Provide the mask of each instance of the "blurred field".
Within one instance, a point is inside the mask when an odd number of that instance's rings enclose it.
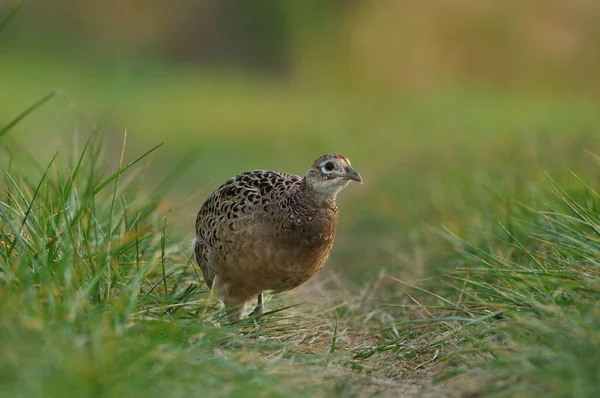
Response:
[[[537,208],[554,181],[595,214],[594,193],[582,192],[571,171],[596,190],[600,182],[596,155],[600,154],[599,71],[600,9],[594,1],[507,2],[483,5],[476,1],[449,1],[426,5],[410,1],[361,2],[357,1],[306,2],[304,6],[257,0],[252,8],[235,1],[169,5],[151,1],[146,7],[114,1],[102,5],[73,5],[59,0],[28,4],[0,37],[0,126],[47,93],[59,89],[67,98],[57,97],[18,124],[7,137],[12,157],[23,147],[45,166],[59,149],[58,165],[72,172],[67,159],[77,153],[96,125],[104,140],[107,173],[117,169],[123,135],[127,131],[126,162],[162,141],[165,145],[145,160],[150,167],[135,182],[141,193],[130,197],[156,199],[160,181],[188,154],[193,159],[170,192],[156,204],[156,215],[174,209],[167,217],[175,257],[171,266],[180,267],[192,237],[194,215],[205,197],[224,180],[246,169],[263,168],[302,174],[316,156],[336,151],[349,157],[366,182],[363,186],[351,186],[340,196],[341,220],[335,249],[325,270],[304,292],[324,295],[337,310],[314,309],[302,326],[319,325],[315,346],[286,335],[287,324],[266,324],[265,341],[251,349],[251,357],[267,351],[284,359],[323,363],[310,355],[333,353],[330,331],[340,325],[340,357],[331,361],[357,372],[368,372],[397,381],[426,365],[434,350],[442,350],[442,365],[455,364],[456,352],[480,349],[495,324],[486,324],[482,332],[441,344],[435,337],[457,332],[442,320],[421,334],[402,322],[422,317],[436,319],[436,298],[413,291],[414,300],[404,293],[405,287],[388,278],[379,280],[381,272],[424,287],[456,304],[451,316],[485,317],[501,305],[475,288],[468,301],[446,278],[466,266],[489,265],[478,260],[456,262],[464,248],[444,234],[446,230],[475,246],[501,252],[510,266],[517,246],[513,240],[523,238],[529,251],[539,248],[527,239],[543,230],[538,215],[524,215],[523,205]],[[201,349],[230,349],[245,384],[246,351],[227,339],[237,332],[228,329]],[[151,307],[161,322],[171,319],[154,304],[167,305],[181,294],[174,288],[130,305]],[[187,307],[181,321],[190,334],[215,333],[204,313],[193,326],[194,310]],[[294,375],[288,389],[270,390],[263,396],[301,395]],[[547,288],[533,280],[523,284],[537,287],[519,297],[525,303]],[[345,378],[333,387],[339,396],[348,396],[352,383]],[[106,326],[108,345],[118,340],[118,333]],[[513,280],[491,280],[503,287],[521,286]],[[290,341],[305,350],[289,357]],[[580,284],[596,292],[595,276]],[[332,391],[327,381],[319,380],[322,395]],[[224,367],[220,353],[206,361]],[[420,338],[419,348],[406,348],[405,342]],[[180,347],[185,361],[194,362],[192,353]],[[160,342],[161,331],[153,330],[147,337]],[[535,305],[524,310],[545,317]],[[130,393],[139,387],[120,381]],[[141,368],[153,364],[145,356]],[[109,365],[114,359],[110,350],[106,352]],[[204,385],[207,391],[218,391],[218,387]],[[568,289],[558,283],[551,289]]]

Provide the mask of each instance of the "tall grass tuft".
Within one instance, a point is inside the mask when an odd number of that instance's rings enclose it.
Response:
[[[463,330],[472,352],[489,353],[493,360],[478,364],[484,369],[484,392],[501,396],[534,396],[540,394],[551,397],[594,397],[600,392],[600,376],[598,362],[600,355],[600,195],[596,189],[597,179],[589,181],[572,174],[574,184],[565,189],[549,178],[550,191],[538,199],[534,207],[517,203],[524,211],[512,223],[521,231],[519,239],[502,223],[496,235],[504,238],[492,238],[485,244],[472,245],[454,236],[450,236],[460,249],[461,259],[454,264],[456,271],[449,276],[454,280],[452,284],[461,297],[461,307],[474,318],[486,312],[499,314],[488,322]]]

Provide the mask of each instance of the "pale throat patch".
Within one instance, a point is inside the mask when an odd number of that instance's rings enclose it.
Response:
[[[331,197],[335,199],[338,193],[348,185],[350,181],[345,179],[342,177],[337,177],[331,180],[327,180],[317,181],[313,182],[312,187],[315,192],[321,195]]]

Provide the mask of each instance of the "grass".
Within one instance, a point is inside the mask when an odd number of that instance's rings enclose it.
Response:
[[[550,193],[537,200],[535,208],[518,204],[523,207],[523,215],[515,218],[512,232],[504,224],[494,239],[477,246],[458,240],[463,256],[456,266],[457,272],[452,276],[459,284],[464,307],[499,312],[503,320],[476,330],[472,337],[476,347],[483,343],[495,359],[484,366],[491,368],[486,375],[496,383],[501,383],[502,387],[497,393],[501,396],[532,396],[536,395],[589,397],[597,395],[600,379],[594,364],[598,349],[598,332],[600,292],[599,251],[599,226],[600,194],[593,188],[598,182],[596,177],[587,181],[573,174],[574,185],[567,190],[549,179]],[[491,390],[496,390],[498,384],[492,384]]]
[[[63,61],[3,54],[0,66],[1,103],[0,166],[0,396],[261,396],[433,396],[594,397],[600,389],[596,360],[600,354],[600,222],[598,114],[595,99],[459,89],[412,95],[327,93],[250,79],[233,80],[171,66],[118,77],[94,72],[93,66],[72,64],[70,74]],[[190,256],[191,223],[202,199],[222,180],[248,167],[282,168],[301,173],[308,158],[334,149],[348,155],[367,182],[363,187],[349,187],[340,200],[342,218],[335,249],[327,268],[316,280],[295,292],[269,298],[267,315],[232,326],[222,319]],[[94,129],[80,117],[106,105],[110,115]],[[107,102],[98,99],[108,86],[114,91]],[[61,133],[76,118],[76,134]],[[57,144],[52,140],[68,136],[73,140]],[[54,91],[58,80],[63,91]]]

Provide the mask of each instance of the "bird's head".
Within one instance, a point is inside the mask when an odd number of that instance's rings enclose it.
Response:
[[[362,177],[352,167],[349,160],[344,156],[337,154],[327,154],[316,159],[306,173],[305,181],[308,188],[320,195],[327,197],[335,198],[340,191],[344,188],[352,181],[356,181],[362,184]]]

